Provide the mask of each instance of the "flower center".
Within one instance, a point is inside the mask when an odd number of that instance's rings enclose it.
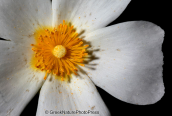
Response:
[[[67,52],[65,47],[61,45],[56,45],[58,46],[55,46],[52,52],[55,57],[60,58],[64,57],[66,55],[66,51]]]
[[[61,80],[64,80],[68,76],[73,73],[77,76],[76,70],[77,72],[77,65],[79,65],[84,66],[83,62],[85,57],[89,54],[85,53],[86,49],[88,45],[83,46],[83,42],[82,39],[78,38],[78,33],[76,33],[72,26],[70,26],[63,21],[63,24],[60,24],[57,28],[49,27],[40,27],[35,31],[34,36],[36,42],[35,44],[31,44],[33,52],[34,51],[35,52],[32,59],[31,64],[33,67],[39,70],[47,72],[46,73],[44,79],[46,79],[48,74],[50,73],[54,74],[57,78],[58,80],[58,76]]]

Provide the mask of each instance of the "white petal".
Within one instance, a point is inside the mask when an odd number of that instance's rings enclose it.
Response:
[[[63,111],[61,110],[70,111],[77,111],[75,110],[82,111],[97,111],[100,113],[96,115],[108,116],[109,114],[109,112],[101,98],[94,85],[90,79],[88,77],[84,76],[79,76],[77,77],[73,75],[73,76],[70,82],[63,82],[59,81],[52,76],[45,82],[41,90],[40,94],[38,107],[37,112],[37,116],[46,116],[45,110],[48,110],[49,113],[48,113],[50,116],[50,112],[55,111]],[[94,116],[94,114],[90,114],[92,115]],[[89,114],[88,114],[89,116],[91,115]],[[65,114],[60,114],[63,115]]]
[[[86,40],[90,40],[94,55],[97,59],[92,59],[93,61],[89,64],[97,64],[94,70],[88,70],[88,67],[83,69],[88,72],[88,74],[96,85],[102,88],[115,97],[123,101],[130,103],[143,105],[148,104],[152,104],[160,100],[164,94],[164,87],[162,78],[162,74],[163,56],[161,49],[162,44],[164,35],[164,31],[159,27],[149,22],[139,21],[135,21],[131,22],[127,22],[119,24],[109,27],[98,30],[89,34]]]
[[[86,31],[86,33],[93,30],[103,27],[107,25],[118,17],[125,9],[131,0],[54,0],[52,1],[53,15],[53,25],[59,25],[64,20],[71,22],[75,27],[78,31],[80,34],[80,31]]]
[[[18,1],[10,0],[0,0],[0,28],[0,37],[6,39],[11,40],[15,42],[22,43],[27,43],[27,45],[31,45],[29,44],[33,42],[33,34],[36,28],[37,28],[40,26],[51,26],[52,24],[51,5],[50,0],[16,0]]]
[[[7,115],[15,116],[19,116],[20,114],[27,104],[32,98],[36,93],[42,85],[43,83],[44,74],[35,72],[30,68],[30,59],[29,55],[31,56],[27,49],[31,49],[23,46],[18,45],[11,42],[5,41],[0,41],[0,116],[9,116]]]

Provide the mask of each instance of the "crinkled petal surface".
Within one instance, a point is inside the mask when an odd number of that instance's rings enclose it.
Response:
[[[9,40],[14,41],[14,42],[23,44],[28,43],[24,46],[30,46],[31,42],[32,44],[34,40],[33,38],[33,34],[35,30],[35,28],[42,26],[51,26],[52,24],[52,16],[51,12],[52,12],[51,8],[52,8],[50,0],[7,0],[0,0],[0,37]]]
[[[73,24],[77,30],[78,33],[86,34],[88,32],[92,31],[96,29],[101,28],[107,25],[118,17],[125,9],[131,0],[52,0],[53,18],[53,25],[56,26],[60,24],[64,20],[71,22],[72,22],[72,26]]]
[[[41,90],[39,100],[37,112],[37,116],[45,116],[48,114],[53,116],[57,115],[57,114],[53,114],[54,111],[77,111],[75,110],[82,111],[97,111],[100,113],[98,114],[95,115],[110,116],[109,112],[96,89],[94,84],[92,82],[86,75],[84,77],[82,74],[78,74],[81,76],[73,76],[70,82],[66,82],[60,81],[54,78],[54,76],[50,76],[50,78],[46,80]],[[87,115],[93,115],[93,116],[96,114],[85,114],[79,113],[79,114],[84,116]],[[64,114],[58,114],[60,116],[64,116]],[[45,110],[46,111],[47,109],[48,113],[46,114]],[[73,116],[74,116],[77,114],[73,114]]]
[[[12,116],[16,116],[20,115],[20,114],[27,104],[33,97],[42,85],[43,83],[44,73],[38,72],[33,71],[30,67],[30,63],[31,52],[30,48],[11,42],[5,41],[0,40],[0,89],[0,116],[6,116],[10,115]]]
[[[92,64],[97,65],[94,70],[89,69],[87,66],[83,68],[88,74],[88,75],[96,85],[102,88],[113,96],[121,100],[129,103],[143,105],[148,104],[152,104],[160,100],[164,94],[164,86],[163,82],[162,75],[163,55],[161,49],[164,35],[164,31],[159,27],[153,23],[142,21],[135,21],[131,22],[126,22],[108,27],[95,31],[89,34],[85,39],[91,41],[91,50],[94,50],[93,55],[97,59],[92,59],[93,61],[89,63]]]

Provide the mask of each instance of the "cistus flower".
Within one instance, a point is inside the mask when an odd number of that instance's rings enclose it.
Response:
[[[5,40],[0,40],[0,116],[16,116],[20,115],[24,108],[39,90],[40,90],[37,112],[37,116],[51,115],[52,116],[59,111],[63,111],[71,115],[99,115],[106,116],[111,115],[96,89],[95,85],[103,89],[118,99],[128,103],[142,105],[153,104],[160,100],[164,94],[164,86],[162,76],[163,55],[161,49],[164,35],[164,31],[158,26],[152,23],[145,21],[134,21],[126,22],[107,27],[106,26],[120,15],[129,4],[130,0],[51,0],[19,0],[0,0],[0,37]],[[75,111],[79,111],[77,114]]]

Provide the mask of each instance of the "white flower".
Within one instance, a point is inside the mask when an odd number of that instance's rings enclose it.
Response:
[[[9,41],[4,41],[0,40],[0,116],[7,116],[5,115],[18,116],[24,108],[37,92],[41,88],[37,112],[36,116],[52,115],[49,111],[58,111],[62,110],[69,111],[77,111],[75,110],[86,111],[90,110],[99,111],[99,115],[106,116],[110,114],[96,89],[95,85],[99,86],[113,96],[121,100],[129,103],[143,105],[152,104],[160,100],[164,94],[164,87],[162,77],[163,53],[162,55],[161,48],[164,35],[164,31],[159,27],[152,23],[144,21],[136,21],[121,23],[108,27],[104,27],[117,18],[124,10],[131,0],[53,0],[51,5],[50,0],[0,0],[0,37],[1,37]],[[64,20],[70,22],[83,39],[88,42],[89,40],[91,47],[87,50],[92,50],[93,54],[96,58],[91,61],[83,67],[78,66],[78,76],[72,75],[69,81],[62,81],[58,79],[50,72],[45,79],[45,71],[33,70],[30,63],[33,56],[33,52],[30,45],[35,43],[35,35],[36,29],[49,26],[56,28]],[[66,53],[65,50],[59,58],[63,57]],[[53,54],[55,54],[60,51],[53,51]]]

